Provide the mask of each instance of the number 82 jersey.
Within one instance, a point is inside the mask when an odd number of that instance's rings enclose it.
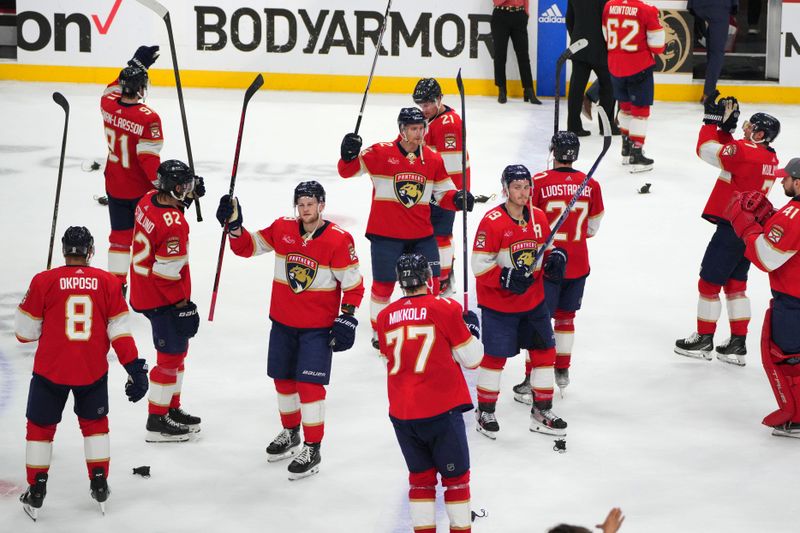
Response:
[[[565,279],[576,279],[589,275],[590,269],[586,239],[594,236],[598,231],[604,211],[601,189],[599,183],[592,178],[572,208],[569,215],[554,238],[554,246],[565,249],[568,255]],[[551,227],[555,224],[586,177],[584,173],[571,168],[562,167],[543,172],[534,176],[533,204],[544,212]]]
[[[130,302],[133,310],[142,311],[173,305],[185,299],[189,301],[191,294],[191,283],[188,260],[189,226],[181,208],[160,204],[157,200],[158,191],[151,191],[141,199],[136,208],[130,276],[131,293]]]

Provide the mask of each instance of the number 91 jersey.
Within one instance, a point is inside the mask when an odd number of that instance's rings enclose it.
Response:
[[[131,260],[130,277],[131,292],[130,303],[134,310],[143,311],[172,305],[185,299],[189,301],[191,294],[191,282],[188,261],[189,226],[182,210],[177,207],[160,204],[157,200],[158,191],[151,191],[142,198],[136,207],[133,243],[133,255]]]
[[[590,268],[586,239],[594,236],[598,231],[604,212],[604,207],[599,183],[592,178],[572,208],[568,216],[554,238],[554,246],[566,249],[568,256],[565,279],[577,279],[589,274]],[[564,211],[586,176],[583,172],[563,167],[546,171],[534,176],[533,204],[544,212],[551,227],[555,224]]]

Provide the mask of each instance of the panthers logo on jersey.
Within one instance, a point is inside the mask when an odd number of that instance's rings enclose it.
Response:
[[[425,176],[415,173],[400,173],[395,175],[394,186],[397,199],[407,208],[413,207],[421,201],[424,195],[425,186],[427,180]]]
[[[298,294],[310,288],[316,276],[318,269],[318,262],[308,257],[298,254],[288,254],[285,263],[287,282],[294,293]]]
[[[536,240],[523,240],[512,243],[509,249],[511,260],[515,268],[528,270],[532,272],[535,268],[534,261],[538,247]]]

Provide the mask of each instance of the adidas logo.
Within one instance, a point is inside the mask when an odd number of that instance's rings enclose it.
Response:
[[[546,10],[539,15],[538,21],[541,23],[557,23],[561,24],[565,23],[565,18],[563,14],[560,10],[558,6],[554,3]]]

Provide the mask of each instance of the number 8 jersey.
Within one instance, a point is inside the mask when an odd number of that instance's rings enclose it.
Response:
[[[189,301],[191,294],[191,282],[188,261],[188,251],[189,229],[188,222],[180,208],[162,204],[157,201],[158,191],[151,191],[142,198],[136,207],[132,257],[130,271],[130,306],[138,312],[172,305],[185,299]]]

